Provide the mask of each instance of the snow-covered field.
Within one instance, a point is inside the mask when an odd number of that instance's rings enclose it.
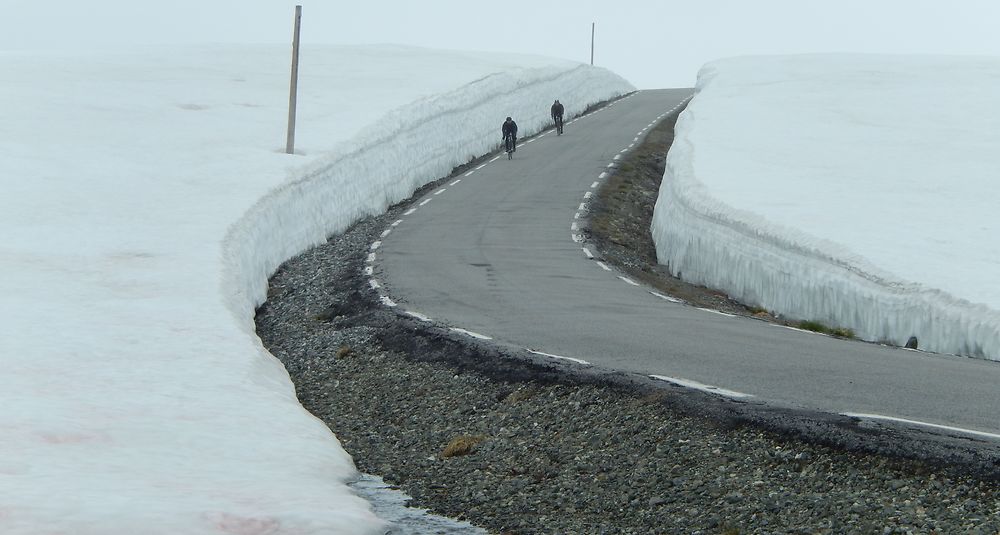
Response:
[[[904,344],[914,335],[924,350],[1000,359],[1000,287],[993,280],[1000,271],[1000,211],[996,206],[1000,168],[1000,58],[852,55],[809,55],[737,58],[709,63],[699,74],[698,93],[678,121],[676,141],[670,151],[652,228],[660,262],[687,280],[723,289],[741,300],[793,317],[853,328],[860,338]]]
[[[328,429],[299,406],[285,369],[262,348],[253,330],[253,308],[265,298],[266,278],[281,262],[367,214],[373,214],[498,143],[503,117],[514,115],[525,135],[543,126],[554,97],[567,104],[569,114],[633,88],[609,71],[547,58],[387,47],[306,48],[301,55],[296,155],[283,155],[290,55],[287,46],[148,49],[131,53],[0,53],[0,188],[0,316],[0,400],[0,534],[239,534],[378,533],[382,523],[344,484],[356,476],[353,464]]]

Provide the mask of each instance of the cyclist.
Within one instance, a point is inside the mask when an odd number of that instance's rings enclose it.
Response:
[[[551,116],[555,124],[557,129],[557,133],[560,134],[563,132],[563,120],[564,108],[557,98],[551,107]]]
[[[503,140],[507,149],[507,152],[515,152],[516,150],[517,126],[511,117],[508,116],[502,126],[502,130]],[[507,146],[508,140],[510,144]]]

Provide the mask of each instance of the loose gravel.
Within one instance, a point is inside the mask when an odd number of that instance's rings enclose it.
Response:
[[[866,427],[845,418],[795,413],[721,399],[604,370],[591,370],[547,364],[409,320],[380,305],[361,273],[368,245],[406,206],[405,202],[382,217],[364,220],[345,233],[283,265],[270,281],[269,299],[257,312],[257,331],[266,346],[288,369],[302,404],[332,429],[362,472],[377,474],[413,497],[413,505],[481,526],[497,534],[805,533],[1000,533],[999,455],[990,445],[903,429]],[[445,452],[457,440],[469,448]],[[706,290],[707,299],[719,299],[719,294]]]

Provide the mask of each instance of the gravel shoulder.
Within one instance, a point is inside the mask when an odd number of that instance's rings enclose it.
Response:
[[[791,412],[713,397],[627,374],[554,363],[450,334],[445,330],[402,317],[380,305],[361,274],[368,246],[409,204],[405,201],[380,217],[363,220],[348,231],[284,264],[270,281],[269,300],[257,310],[257,331],[267,349],[285,364],[303,405],[332,429],[362,472],[378,474],[413,497],[413,505],[478,525],[498,534],[801,533],[995,533],[1000,532],[1000,452],[997,445],[903,428],[866,426],[845,417]],[[748,315],[756,313],[722,294],[673,279],[656,264],[647,224],[675,119],[670,117],[650,133],[645,144],[628,157],[598,195],[590,225],[590,238],[606,259],[634,277],[693,304]]]

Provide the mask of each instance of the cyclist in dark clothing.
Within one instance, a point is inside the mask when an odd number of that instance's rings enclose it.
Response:
[[[510,145],[507,152],[512,152],[516,151],[517,126],[511,117],[507,117],[502,126],[502,131],[503,139],[505,146],[510,139]]]
[[[557,128],[557,133],[561,134],[563,130],[563,122],[564,106],[558,101],[560,100],[556,100],[551,107],[551,116]]]

